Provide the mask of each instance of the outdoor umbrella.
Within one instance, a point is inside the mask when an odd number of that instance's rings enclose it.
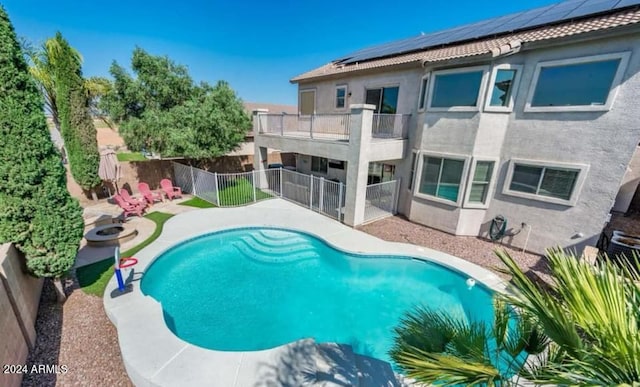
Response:
[[[104,181],[108,181],[114,184],[117,193],[118,189],[117,182],[120,178],[121,169],[115,151],[111,149],[107,149],[100,152],[99,177]],[[112,193],[109,191],[110,197]]]

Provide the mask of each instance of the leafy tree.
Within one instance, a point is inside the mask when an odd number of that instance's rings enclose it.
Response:
[[[0,84],[2,88],[0,95],[0,136],[2,143],[0,147],[0,231],[0,243],[11,242],[25,255],[27,269],[35,276],[59,278],[73,266],[84,227],[80,205],[70,195],[66,188],[65,170],[60,161],[60,156],[51,141],[42,107],[43,102],[36,85],[32,79],[16,38],[13,27],[4,9],[0,6]],[[64,298],[63,291],[58,297]],[[57,281],[59,291],[61,282]]]
[[[193,158],[214,157],[223,155],[232,150],[240,143],[251,126],[251,119],[245,112],[241,101],[226,82],[220,80],[214,87],[204,83],[196,86],[184,66],[176,64],[167,57],[154,56],[137,47],[132,55],[132,68],[135,75],[135,79],[114,61],[110,70],[114,79],[113,88],[101,101],[101,105],[119,125],[121,133],[128,147],[136,150],[144,148],[168,156],[183,156]]]
[[[89,103],[89,108],[91,116],[99,119],[109,126],[112,129],[114,129],[114,125],[106,112],[99,107],[100,100],[112,89],[112,82],[107,78],[95,76],[85,79],[85,90],[87,94],[87,98]]]
[[[58,31],[54,38],[48,40],[46,44],[50,48],[49,64],[52,68],[57,108],[61,127],[61,132],[65,142],[71,171],[75,181],[85,190],[90,190],[101,182],[98,172],[100,158],[98,150],[96,130],[89,109],[89,101],[82,76],[80,59],[76,52]]]
[[[499,305],[510,304],[518,310],[519,326],[504,327],[504,306],[495,308],[496,319],[492,327],[481,327],[431,312],[417,311],[410,312],[397,329],[395,346],[391,354],[393,359],[408,375],[422,382],[449,385],[517,385],[528,382],[550,385],[640,385],[640,298],[639,273],[630,265],[619,266],[608,261],[594,266],[556,248],[547,252],[553,281],[548,288],[532,282],[506,252],[497,252],[512,277],[513,291],[499,296]],[[530,356],[520,358],[519,352]]]

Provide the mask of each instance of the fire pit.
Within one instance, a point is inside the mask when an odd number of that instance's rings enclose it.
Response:
[[[94,228],[85,234],[85,239],[87,240],[87,244],[91,246],[102,246],[119,245],[134,238],[137,234],[137,230],[132,226],[128,224],[105,224]]]

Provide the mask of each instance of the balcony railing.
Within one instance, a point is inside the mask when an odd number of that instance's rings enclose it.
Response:
[[[406,139],[408,134],[408,125],[411,114],[373,114],[372,131],[372,138],[398,139]]]
[[[290,137],[297,137],[343,141],[349,141],[351,114],[292,115],[288,114],[259,114],[258,119],[258,133],[263,134],[269,134]],[[371,133],[372,137],[378,139],[407,139],[410,114],[373,114]]]
[[[270,114],[260,114],[258,118],[260,134],[274,134],[282,136],[311,138],[348,141],[350,132],[349,128],[350,122],[350,114],[332,114],[310,115]]]

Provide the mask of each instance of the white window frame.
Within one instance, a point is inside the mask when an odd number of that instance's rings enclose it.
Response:
[[[467,155],[456,154],[452,153],[422,152],[418,152],[418,157],[417,166],[413,189],[413,194],[415,197],[455,207],[460,207],[463,201],[465,194],[468,171],[471,157]],[[425,156],[438,158],[459,160],[464,162],[460,183],[460,187],[457,200],[456,202],[419,192],[419,188],[421,185],[423,166]]]
[[[558,60],[538,62],[536,66],[532,81],[530,85],[528,94],[524,110],[526,112],[563,112],[586,111],[606,111],[610,110],[613,104],[628,63],[630,52],[622,52],[607,54],[588,56],[576,58]],[[531,106],[532,101],[538,81],[541,70],[545,67],[552,67],[611,60],[614,59],[621,59],[612,83],[606,102],[602,105],[587,105],[565,106]]]
[[[480,106],[483,104],[483,97],[487,82],[489,66],[487,64],[482,66],[476,66],[466,67],[444,70],[433,71],[429,83],[429,91],[426,111],[437,112],[460,112],[479,111]],[[431,107],[436,79],[437,75],[445,75],[459,73],[475,72],[478,71],[482,71],[482,77],[476,100],[476,105],[472,106],[455,106],[447,108],[439,107]]]
[[[343,111],[347,109],[348,105],[347,101],[348,97],[348,85],[346,84],[339,84],[341,85],[336,85],[335,90],[335,95],[334,93],[335,99],[334,104],[334,108],[339,111]],[[338,98],[337,93],[339,89],[344,89],[344,105],[343,107],[339,107],[337,106],[338,102]]]
[[[302,116],[301,109],[302,93],[309,92],[313,92],[314,94],[314,104],[313,115],[317,114],[316,113],[317,99],[317,92],[316,88],[307,88],[305,89],[300,89],[298,95],[298,113],[301,117]],[[309,115],[304,115],[307,116]]]
[[[487,90],[485,100],[484,110],[488,112],[512,112],[514,107],[515,97],[518,91],[520,80],[522,74],[523,66],[518,64],[500,64],[493,67],[488,85],[487,86]],[[507,106],[490,106],[494,86],[496,79],[498,70],[515,70],[516,72],[511,88],[509,99]]]
[[[499,167],[499,158],[479,156],[477,157],[473,157],[470,165],[464,197],[463,208],[483,209],[487,209],[493,195],[496,184],[497,174]],[[476,166],[478,162],[493,162],[494,166],[492,171],[487,189],[487,195],[485,203],[480,203],[470,202],[469,199],[475,173]]]
[[[410,192],[413,192],[415,187],[416,177],[418,170],[417,168],[419,163],[420,151],[418,150],[412,150],[412,160],[415,162],[411,165],[410,164],[410,169],[409,180],[407,188]],[[413,176],[411,176],[411,170],[413,170]],[[413,159],[414,155],[416,159]]]
[[[569,206],[575,206],[577,202],[588,173],[589,165],[583,164],[566,163],[558,162],[552,162],[524,159],[511,159],[508,168],[507,173],[502,192],[503,194],[513,196],[539,201]],[[536,167],[578,170],[579,173],[569,200],[562,199],[553,197],[511,190],[510,188],[512,181],[514,170],[516,164],[531,166]]]
[[[420,83],[420,88],[418,98],[418,112],[424,112],[429,102],[428,94],[429,88],[429,82],[430,74],[428,73],[421,78]],[[424,94],[424,101],[422,101],[422,104],[420,103]]]

